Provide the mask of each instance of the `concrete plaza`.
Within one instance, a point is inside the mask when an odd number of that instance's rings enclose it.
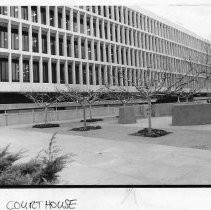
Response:
[[[117,123],[117,118],[108,118],[101,122],[92,123],[97,125],[101,125],[103,129],[86,132],[78,132],[70,131],[71,128],[82,126],[82,123],[74,121],[62,122],[60,128],[42,129],[32,129],[30,125],[21,125],[17,126],[1,127],[0,145],[4,146],[11,142],[11,151],[16,151],[23,148],[27,150],[24,160],[34,157],[41,150],[47,148],[50,138],[55,131],[59,132],[56,134],[57,145],[61,148],[63,153],[75,153],[74,161],[60,173],[60,184],[76,185],[109,185],[116,184],[120,185],[127,184],[159,184],[211,184],[211,143],[210,139],[211,133],[211,125],[195,126],[171,126],[171,117],[157,117],[152,120],[154,128],[161,128],[173,133],[166,136],[157,138],[151,138],[127,135],[137,131],[147,126],[147,119],[141,119],[135,124],[125,125]]]

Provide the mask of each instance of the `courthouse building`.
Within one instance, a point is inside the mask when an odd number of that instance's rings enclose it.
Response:
[[[132,7],[118,6],[0,6],[0,91],[5,93],[25,91],[50,92],[56,91],[56,86],[65,86],[65,84],[71,84],[74,86],[89,85],[94,88],[107,83],[112,86],[130,86],[137,82],[143,82],[144,75],[148,66],[151,69],[152,77],[160,78],[164,72],[168,72],[170,82],[176,79],[178,75],[185,74],[189,70],[190,66],[187,60],[192,60],[192,65],[197,69],[211,70],[210,62],[211,54],[210,42],[192,33],[185,29],[146,11],[138,10]],[[203,76],[198,79],[203,83]]]

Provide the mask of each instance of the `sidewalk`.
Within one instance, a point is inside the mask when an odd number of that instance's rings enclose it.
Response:
[[[144,120],[136,124],[130,125],[120,125],[116,123],[116,119],[101,122],[96,124],[102,124],[103,129],[95,131],[75,133],[69,130],[74,124],[72,121],[67,127],[63,126],[57,135],[57,145],[59,145],[64,153],[73,153],[78,155],[74,157],[75,161],[61,173],[61,184],[96,185],[100,184],[104,185],[111,184],[197,184],[211,184],[211,153],[210,148],[211,125],[199,126],[173,127],[169,125],[171,119],[165,117],[161,118],[153,118],[153,127],[164,127],[169,130],[174,132],[164,137],[152,139],[128,135],[128,132],[134,132],[145,124]],[[5,127],[0,128],[1,135],[0,140],[1,147],[11,142],[11,150],[16,151],[23,148],[28,150],[26,159],[33,157],[42,149],[46,148],[53,133],[54,129],[43,130],[39,129],[31,129],[28,127],[19,126]],[[191,148],[191,141],[196,143],[205,141],[210,144],[204,149]]]

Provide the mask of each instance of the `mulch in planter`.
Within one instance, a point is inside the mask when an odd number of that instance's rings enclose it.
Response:
[[[69,131],[87,131],[101,129],[102,127],[98,125],[99,126],[86,126],[86,128],[82,127],[74,128]]]
[[[144,129],[138,131],[138,132],[131,134],[129,135],[137,136],[150,137],[154,137],[152,138],[157,137],[159,137],[167,135],[171,133],[172,132],[168,132],[164,130],[160,129],[153,129],[153,127],[151,133],[148,133],[148,128],[144,128]]]
[[[31,127],[34,128],[47,128],[60,127],[60,125],[58,124],[49,123],[45,124],[37,124]]]
[[[91,119],[87,119],[86,122],[92,122],[103,121],[103,119],[99,118],[93,118]],[[84,122],[84,120],[79,121],[82,122]]]

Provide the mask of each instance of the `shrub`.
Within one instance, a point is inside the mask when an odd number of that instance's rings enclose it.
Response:
[[[56,127],[60,127],[60,125],[58,124],[48,123],[46,124],[37,124],[32,127],[35,128],[49,128]]]
[[[96,126],[91,126],[81,127],[70,129],[73,131],[87,131],[101,129],[102,127],[98,125]]]
[[[70,161],[74,161],[69,158],[74,155],[71,154],[60,155],[61,150],[55,145],[56,141],[55,140],[56,133],[54,133],[50,140],[49,145],[47,150],[42,151],[34,158],[26,163],[15,164],[16,161],[22,158],[23,150],[13,154],[9,152],[9,145],[2,149],[0,149],[0,185],[42,185],[55,184],[58,180],[58,173],[63,170]]]
[[[103,119],[101,118],[93,118],[91,119],[87,119],[86,122],[92,122],[103,121]],[[84,120],[79,121],[82,122],[84,122]]]

